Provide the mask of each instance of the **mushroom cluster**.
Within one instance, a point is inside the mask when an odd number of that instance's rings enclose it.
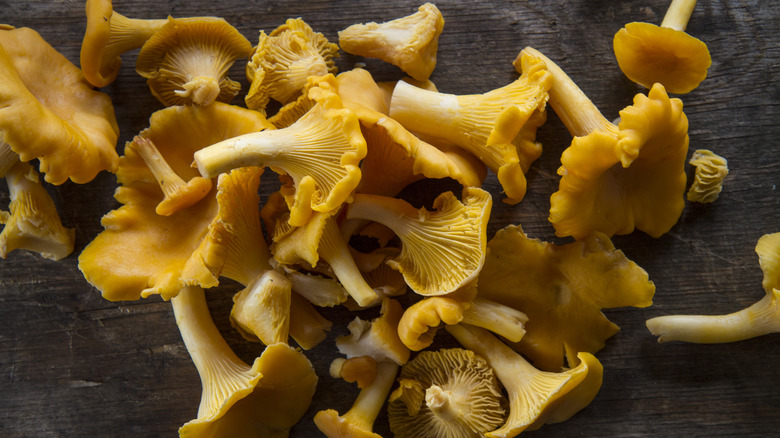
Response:
[[[424,4],[416,13],[382,23],[356,24],[339,33],[340,48],[351,54],[388,61],[412,77],[380,84],[362,67],[338,73],[333,59],[340,49],[298,17],[260,36],[255,47],[222,17],[131,19],[114,12],[110,1],[88,1],[80,70],[29,29],[0,28],[0,169],[10,188],[10,213],[1,213],[0,255],[23,248],[57,260],[73,251],[74,231],[64,227],[29,161],[38,159],[47,183],[87,182],[103,169],[115,173],[119,185],[114,195],[120,206],[102,217],[103,230],[77,256],[82,276],[108,300],[136,300],[154,295],[170,301],[183,341],[200,375],[203,391],[196,418],[180,427],[180,436],[286,436],[309,408],[320,378],[304,353],[325,340],[333,325],[316,309],[335,306],[379,314],[372,320],[355,317],[336,340],[330,377],[356,383],[361,391],[346,414],[327,408],[314,415],[315,424],[327,437],[377,436],[372,427],[387,401],[391,429],[400,437],[509,437],[572,417],[597,397],[604,369],[595,355],[618,330],[601,309],[650,306],[656,288],[646,272],[612,244],[610,237],[639,230],[657,238],[677,223],[685,204],[688,122],[679,99],[668,96],[691,89],[659,77],[635,79],[650,91],[638,94],[615,122],[608,121],[559,66],[536,49],[527,47],[515,58],[517,80],[484,93],[464,95],[441,93],[430,80],[445,19],[434,4]],[[574,139],[561,157],[559,188],[550,198],[549,220],[559,237],[571,237],[570,243],[555,244],[528,237],[519,224],[487,236],[494,195],[481,187],[490,170],[501,185],[507,205],[521,202],[527,190],[526,173],[543,152],[535,132],[545,122],[548,101]],[[647,322],[652,332],[663,339],[708,342],[735,340],[778,330],[778,237],[763,237],[758,246],[767,297],[747,310],[723,317],[670,317]],[[109,97],[93,89],[116,81],[121,54],[139,48],[135,68],[164,107],[149,116],[149,125],[125,144],[121,158],[114,151],[119,132]],[[244,286],[234,297],[229,321],[243,338],[266,346],[251,365],[233,353],[210,316],[205,294],[225,278]],[[447,178],[462,188],[437,194],[430,206],[418,206],[399,194],[414,181]],[[645,29],[631,24],[615,38],[616,56],[650,49],[632,39]],[[240,92],[240,84],[226,76],[231,64],[244,57],[249,88],[242,107],[228,103]],[[724,161],[698,180],[707,203],[721,190]],[[675,1],[662,27],[683,28],[695,4]],[[264,199],[258,194],[261,178],[276,174],[279,189]],[[428,350],[438,336],[451,336],[462,348]],[[58,63],[46,69],[19,60],[26,52]],[[29,129],[24,120],[36,120],[42,129]],[[51,87],[30,86],[30,77]],[[273,115],[271,100],[282,106]]]

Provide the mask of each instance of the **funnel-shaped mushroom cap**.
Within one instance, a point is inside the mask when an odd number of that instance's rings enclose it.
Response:
[[[550,371],[559,371],[564,364],[564,355],[570,366],[577,363],[577,352],[595,353],[604,347],[605,341],[620,329],[606,318],[601,309],[629,306],[644,307],[651,305],[655,287],[644,270],[614,247],[609,239],[602,234],[594,234],[583,240],[559,246],[528,238],[519,226],[511,226],[498,231],[488,245],[488,255],[478,279],[478,295],[516,309],[520,309],[528,316],[523,339],[513,346],[529,358],[536,367]]]
[[[28,163],[22,163],[17,160],[16,164],[9,170],[5,177],[9,187],[10,197],[9,213],[0,210],[0,224],[5,224],[0,234],[0,257],[5,258],[11,251],[19,249],[37,252],[46,259],[59,260],[67,256],[73,251],[76,230],[63,227],[53,200],[40,182],[37,172]]]
[[[399,380],[406,383],[393,392],[389,397],[388,414],[390,428],[397,438],[441,437],[468,438],[494,430],[505,422],[505,401],[494,373],[485,360],[472,351],[458,348],[424,351],[402,367]],[[404,397],[403,392],[417,393],[416,388],[420,388],[424,397]]]
[[[360,179],[359,161],[366,156],[366,146],[357,118],[353,112],[343,107],[340,99],[328,82],[309,89],[309,97],[318,103],[295,123],[287,128],[238,136],[212,145],[196,153],[194,158],[203,177],[211,177],[230,169],[249,165],[270,167],[288,175],[295,187],[290,208],[290,226],[303,226],[314,211],[327,212],[336,210],[351,196]]]
[[[182,337],[201,378],[203,390],[197,418],[183,425],[179,431],[180,437],[227,436],[286,436],[290,428],[298,422],[310,405],[318,379],[310,362],[298,351],[285,344],[274,344],[267,347],[251,366],[239,359],[223,339],[210,316],[203,289],[189,287],[183,289],[172,301],[174,312]]]
[[[677,222],[684,207],[686,178],[685,163],[688,147],[688,122],[679,99],[670,99],[661,84],[655,84],[647,96],[637,93],[633,104],[620,112],[620,121],[617,127],[594,131],[588,135],[574,138],[570,147],[563,152],[561,159],[559,190],[552,195],[549,220],[555,226],[557,236],[572,236],[580,240],[596,230],[609,236],[630,233],[636,228],[654,237],[664,234]]]
[[[526,189],[525,172],[541,153],[540,145],[529,140],[534,137],[538,126],[544,119],[543,113],[548,97],[548,90],[552,83],[552,78],[546,68],[544,61],[534,56],[522,56],[522,75],[510,84],[482,94],[470,95],[454,95],[421,89],[403,81],[399,81],[393,91],[390,108],[390,116],[405,126],[410,131],[447,140],[470,152],[484,163],[496,174],[507,196],[506,203],[517,203],[524,197]]]
[[[603,368],[598,360],[590,353],[579,353],[579,365],[561,372],[547,372],[536,369],[520,355],[487,331],[476,327],[465,325],[447,326],[448,331],[466,348],[485,358],[507,392],[509,401],[509,414],[505,424],[500,428],[484,434],[489,438],[507,438],[516,436],[526,429],[538,427],[545,423],[564,421],[589,404],[595,397],[602,384]]]
[[[431,3],[426,3],[419,7],[418,12],[408,16],[382,23],[355,24],[339,32],[339,44],[344,51],[356,55],[380,59],[397,66],[417,80],[426,80],[435,69],[438,46],[438,39],[443,29],[444,20],[440,11]]]
[[[198,257],[197,261],[189,262],[203,264],[208,257],[196,251],[218,213],[218,205],[214,191],[197,203],[170,216],[161,216],[154,212],[163,195],[159,185],[141,157],[129,150],[121,161],[117,175],[120,185],[114,196],[123,206],[103,216],[102,223],[105,229],[85,249],[79,257],[79,266],[86,279],[101,291],[107,300],[130,300],[156,293],[168,298],[175,295],[184,279],[184,269],[191,257]],[[257,112],[221,103],[216,103],[207,107],[190,106],[172,107],[155,112],[150,119],[150,127],[141,132],[143,136],[152,140],[161,154],[176,173],[188,179],[198,175],[196,170],[190,167],[194,151],[212,143],[234,136],[267,128],[271,125]],[[205,283],[215,280],[210,272],[199,271],[205,275],[197,278]],[[252,179],[251,172],[239,175]],[[252,197],[244,199],[248,203],[252,202]]]
[[[765,291],[764,297],[750,306],[726,315],[667,315],[649,319],[646,324],[652,334],[658,336],[658,342],[678,341],[698,343],[722,343],[739,341],[767,334],[780,332],[780,232],[764,235],[759,240],[755,249],[764,275],[762,285]]]
[[[616,33],[613,42],[614,51],[620,68],[629,79],[649,89],[656,83],[661,83],[669,93],[679,94],[688,93],[699,85],[706,77],[707,71],[711,64],[711,58],[706,43],[681,31],[648,23],[635,22],[627,24]]]
[[[223,19],[214,17],[183,18],[179,19],[169,17],[167,23],[148,39],[139,52],[136,62],[136,72],[146,79],[153,95],[166,106],[175,105],[194,104],[206,106],[215,101],[228,102],[240,91],[240,84],[226,77],[229,69],[237,58],[248,56],[252,48],[248,40]]]
[[[88,183],[102,170],[116,171],[118,156],[115,149],[119,131],[110,97],[92,89],[79,69],[51,46],[36,32],[28,28],[13,29],[0,29],[0,82],[4,90],[0,98],[0,136],[24,162],[39,158],[39,169],[48,183],[61,184],[69,178],[76,183]]]
[[[455,291],[475,278],[482,267],[485,257],[487,223],[492,205],[492,199],[489,193],[479,188],[464,188],[461,201],[449,191],[438,196],[434,202],[432,212],[422,208],[418,210],[404,200],[374,195],[357,194],[347,210],[347,219],[357,218],[371,220],[386,225],[398,235],[402,243],[401,254],[388,263],[403,274],[409,286],[420,295],[442,295]]]
[[[86,0],[86,7],[87,26],[81,48],[80,57],[81,68],[88,82],[97,87],[105,87],[115,80],[120,70],[121,64],[120,55],[125,52],[139,48],[158,30],[168,21],[163,19],[155,20],[131,19],[113,11],[112,0]]]
[[[245,99],[248,108],[257,110],[264,114],[269,100],[273,99],[284,105],[290,103],[300,96],[310,76],[321,76],[336,72],[336,67],[332,58],[338,55],[338,45],[329,42],[321,33],[316,32],[300,18],[286,20],[284,25],[278,27],[267,36],[264,31],[260,31],[258,43],[246,68],[247,77],[252,84]]]

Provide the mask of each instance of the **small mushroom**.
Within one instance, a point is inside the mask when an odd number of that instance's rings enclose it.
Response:
[[[707,203],[711,203],[717,200],[722,189],[724,180],[729,173],[727,160],[711,151],[704,149],[695,150],[688,164],[695,166],[695,173],[694,180],[687,193],[687,200],[692,202]]]
[[[533,48],[526,47],[518,57],[518,61],[525,53],[543,59],[553,79],[549,92],[551,106],[574,138],[561,157],[559,189],[552,195],[549,219],[559,237],[572,236],[576,239],[581,239],[596,231],[612,236],[616,234],[627,234],[638,229],[653,237],[658,237],[669,231],[679,218],[685,205],[685,188],[686,184],[685,161],[688,149],[688,122],[681,99],[670,98],[660,83],[655,84],[647,95],[637,93],[632,104],[620,111],[620,121],[617,125],[606,119],[579,87],[552,61]]]
[[[438,40],[444,25],[444,20],[438,8],[433,3],[427,3],[420,6],[416,13],[397,19],[381,23],[372,22],[363,24],[355,24],[339,32],[339,44],[344,51],[356,55],[380,59],[395,65],[414,78],[422,81],[427,79],[435,69],[438,46]]]
[[[139,19],[129,18],[113,10],[112,0],[86,0],[86,7],[87,26],[81,47],[80,60],[82,70],[88,82],[96,87],[105,87],[112,83],[116,78],[120,70],[121,64],[120,55],[131,50],[138,49],[158,30],[166,23],[167,19]]]
[[[711,64],[711,58],[706,43],[684,32],[697,0],[673,0],[660,26],[649,23],[637,22],[628,23],[615,34],[613,41],[613,48],[620,68],[629,79],[649,89],[656,83],[661,83],[669,93],[682,94],[687,93],[696,88],[706,77],[707,71]]]
[[[212,17],[183,18],[178,19],[169,17],[166,24],[151,36],[141,48],[136,61],[136,72],[146,79],[153,95],[166,106],[192,104],[207,106],[215,101],[228,102],[240,91],[240,83],[227,78],[228,71],[236,59],[248,56],[252,48],[248,40],[222,18]]]
[[[453,348],[434,351],[423,351],[401,368],[398,388],[389,395],[388,416],[391,430],[397,438],[476,438],[504,424],[506,400],[502,393],[495,375],[485,360],[472,351],[459,348]]]

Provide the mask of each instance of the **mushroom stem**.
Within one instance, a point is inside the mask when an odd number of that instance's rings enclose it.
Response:
[[[550,104],[572,136],[577,137],[585,136],[594,131],[600,130],[617,132],[617,127],[603,116],[596,106],[563,70],[556,64],[536,49],[529,47],[525,47],[515,61],[515,68],[519,69],[519,61],[523,53],[543,59],[553,79],[552,85],[548,92]]]
[[[264,166],[275,157],[284,153],[285,147],[290,145],[292,141],[287,130],[267,130],[238,136],[214,144],[198,151],[194,155],[195,161],[202,176],[209,178],[238,167],[251,166]]]
[[[10,145],[3,140],[3,134],[4,133],[0,132],[0,178],[4,178],[10,170],[19,160],[19,156],[11,149]]]
[[[355,425],[359,426],[360,429],[369,431],[373,429],[373,424],[382,408],[393,384],[399,367],[396,363],[389,361],[377,362],[377,374],[373,382],[369,385],[361,390],[353,405],[349,411],[342,416],[346,420]]]
[[[159,215],[168,216],[199,201],[210,191],[212,184],[210,180],[197,176],[186,182],[173,170],[151,140],[140,136],[135,136],[132,143],[127,144],[139,154],[156,179],[165,197],[157,206],[156,211]]]
[[[502,336],[513,342],[518,342],[522,339],[526,332],[524,325],[529,319],[523,312],[487,299],[477,297],[472,301],[470,306],[463,313],[462,323],[484,328]]]
[[[771,333],[780,332],[780,290],[774,289],[772,293],[766,295],[759,301],[748,307],[733,313],[724,315],[669,315],[649,319],[646,324],[651,333],[659,337],[658,342],[678,341],[696,343],[724,343],[740,341]]]
[[[211,318],[203,289],[195,286],[187,286],[180,289],[179,294],[171,299],[174,315],[184,343],[201,378],[203,389],[202,396],[198,412],[198,418],[206,417],[219,411],[225,401],[240,391],[251,391],[262,375],[252,371],[251,367],[242,361],[229,347]]]
[[[696,5],[696,0],[673,0],[667,11],[661,24],[661,27],[669,28],[680,31],[685,31],[688,22]]]
[[[430,409],[433,414],[446,421],[460,423],[464,416],[464,412],[469,412],[471,408],[465,400],[461,400],[451,391],[446,390],[439,386],[434,384],[426,389],[425,396],[425,400],[426,406]]]

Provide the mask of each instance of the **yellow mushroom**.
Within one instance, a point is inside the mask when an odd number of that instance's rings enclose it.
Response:
[[[707,71],[711,64],[711,58],[706,43],[684,32],[696,4],[696,0],[673,0],[660,26],[649,23],[637,22],[628,23],[615,34],[613,41],[613,48],[620,68],[629,79],[649,89],[656,83],[661,83],[669,93],[682,94],[687,93],[696,88],[706,77]]]
[[[667,315],[649,319],[646,324],[651,333],[658,337],[659,342],[678,341],[696,343],[719,343],[736,342],[771,333],[780,332],[780,233],[762,235],[755,248],[763,274],[764,297],[752,305],[730,314],[722,315]]]
[[[38,158],[40,171],[47,182],[59,185],[69,178],[75,183],[89,183],[101,170],[116,171],[119,158],[115,149],[119,131],[111,101],[107,95],[93,90],[79,69],[53,48],[36,32],[28,28],[7,28],[0,28],[0,82],[4,90],[0,100],[0,143],[5,143],[25,162]]]
[[[509,226],[497,232],[488,244],[488,254],[483,268],[478,278],[478,297],[486,298],[512,308],[521,310],[528,316],[522,341],[512,346],[531,360],[537,368],[549,371],[559,371],[567,360],[570,366],[576,365],[578,352],[596,353],[605,346],[605,341],[620,329],[600,311],[604,309],[629,306],[646,307],[651,305],[655,287],[644,270],[629,259],[603,234],[594,234],[585,239],[563,245],[556,245],[527,237],[519,226]]]
[[[218,214],[219,207],[214,191],[198,202],[170,216],[160,216],[154,211],[164,196],[158,183],[142,158],[129,148],[121,161],[117,174],[119,184],[114,197],[123,205],[104,216],[101,222],[105,229],[84,249],[79,258],[79,267],[87,280],[101,291],[107,300],[133,300],[152,294],[159,294],[168,299],[177,293],[182,283],[212,286],[223,265],[208,261],[208,255],[197,250]],[[191,106],[179,106],[162,109],[151,115],[149,127],[139,134],[151,140],[176,174],[188,179],[199,175],[191,166],[193,153],[204,146],[230,137],[267,128],[271,125],[257,112],[221,103],[216,103],[207,107]],[[256,178],[250,172],[240,174],[242,178]],[[193,264],[199,265],[208,264],[207,269],[194,269]],[[258,195],[254,193],[246,199],[249,204]],[[221,126],[215,131],[212,126]]]
[[[591,353],[578,353],[579,364],[575,367],[558,372],[541,371],[533,366],[528,361],[486,330],[466,325],[453,325],[446,328],[464,347],[485,358],[508,394],[509,412],[506,422],[499,428],[483,435],[488,438],[512,438],[527,429],[533,430],[547,423],[554,423],[564,421],[586,407],[595,397],[601,387],[603,368],[599,361]]]
[[[291,233],[276,241],[271,247],[272,254],[279,263],[290,265],[305,262],[311,268],[315,267],[320,259],[326,262],[343,287],[361,308],[378,304],[381,298],[366,282],[354,261],[348,247],[339,230],[332,212],[315,212],[304,226],[296,229]]]
[[[713,202],[717,200],[722,189],[724,180],[728,174],[728,169],[727,160],[708,150],[702,149],[694,151],[689,163],[695,167],[695,173],[694,180],[687,193],[687,200],[692,202],[709,203]]]
[[[349,383],[356,383],[358,388],[362,389],[370,385],[375,379],[377,375],[378,369],[376,360],[370,356],[359,356],[347,359],[339,357],[333,360],[329,368],[330,375],[334,378],[340,378]]]
[[[485,360],[472,351],[459,348],[452,348],[435,351],[423,351],[401,368],[398,388],[389,396],[388,414],[390,428],[396,438],[473,438],[496,429],[504,423],[506,399],[502,394],[496,376]]]
[[[462,201],[449,191],[439,195],[433,203],[434,210],[417,209],[404,200],[374,195],[356,194],[353,201],[348,207],[346,217],[350,219],[364,219],[378,222],[391,228],[402,241],[401,255],[386,263],[403,274],[408,285],[418,294],[427,296],[442,295],[452,292],[476,278],[484,262],[487,239],[486,232],[488,219],[492,205],[492,199],[489,193],[479,188],[463,188]]]
[[[9,213],[0,210],[0,224],[5,224],[0,234],[0,257],[5,258],[11,251],[19,249],[36,252],[46,259],[59,260],[67,256],[72,252],[74,247],[75,233],[74,229],[64,227],[56,210],[54,202],[47,191],[40,182],[38,174],[29,164],[17,161],[5,174],[5,178],[8,185],[10,198]]]
[[[80,51],[80,62],[82,70],[88,82],[96,87],[106,87],[115,80],[120,70],[121,64],[120,55],[131,50],[138,49],[158,30],[166,23],[167,19],[139,19],[129,18],[113,10],[112,0],[86,0],[86,13],[87,25]]]
[[[370,321],[364,320],[357,316],[348,325],[349,335],[341,336],[336,339],[336,345],[339,351],[348,358],[364,356],[370,356],[378,362],[389,361],[402,365],[407,362],[410,356],[410,350],[403,344],[398,336],[398,324],[403,313],[403,309],[397,300],[385,297],[382,301],[380,316]]]
[[[259,339],[264,345],[272,345],[278,343],[287,343],[291,316],[290,312],[292,288],[291,283],[284,274],[274,270],[268,270],[253,281],[244,289],[232,296],[234,304],[230,316],[231,325],[246,339],[251,340]]]
[[[536,128],[545,119],[544,110],[552,80],[543,60],[532,56],[523,56],[522,61],[522,75],[512,83],[482,94],[460,95],[447,94],[421,89],[403,81],[397,82],[391,99],[390,116],[411,131],[447,140],[470,152],[496,174],[507,197],[504,201],[511,204],[517,203],[524,197],[526,189],[525,173],[541,153],[541,146],[528,139],[535,136]]]
[[[395,379],[399,366],[395,362],[384,361],[377,364],[377,374],[371,384],[361,389],[359,394],[352,406],[345,414],[341,415],[334,409],[320,410],[314,417],[314,422],[319,430],[328,438],[382,438],[380,434],[373,433],[373,425],[382,408]]]
[[[288,20],[269,34],[261,30],[258,42],[246,67],[246,73],[251,85],[245,100],[247,107],[265,113],[268,102],[273,99],[284,105],[298,99],[310,76],[321,76],[337,72],[333,57],[338,56],[338,45],[329,42],[320,32],[314,32],[312,28],[300,18]]]
[[[366,147],[355,113],[342,107],[341,100],[329,84],[323,83],[309,90],[309,96],[318,103],[301,118],[287,128],[247,134],[221,141],[195,153],[194,158],[199,170],[204,177],[210,178],[230,169],[249,165],[256,166],[269,166],[281,173],[288,175],[294,185],[290,210],[290,226],[301,226],[305,224],[313,211],[326,212],[337,210],[351,196],[360,179],[359,161],[366,155]]]
[[[232,26],[223,19],[215,17],[177,18],[168,17],[168,22],[150,37],[141,48],[136,61],[136,72],[146,79],[152,93],[165,106],[191,104],[206,106],[216,101],[227,102],[233,99],[240,89],[240,83],[227,78],[228,71],[236,59],[248,56],[252,49],[251,43]]]
[[[353,54],[373,58],[377,58],[395,65],[417,80],[426,80],[434,70],[436,63],[439,36],[443,30],[444,20],[441,13],[433,3],[426,3],[419,7],[417,12],[408,16],[381,23],[372,22],[363,24],[355,24],[339,32],[339,44],[344,51]]]
[[[560,68],[535,49],[525,48],[517,58],[529,54],[543,59],[554,81],[550,91],[550,104],[574,138],[561,157],[559,190],[551,196],[550,222],[555,226],[557,236],[572,236],[578,240],[597,230],[609,236],[630,233],[636,228],[655,238],[667,232],[679,219],[685,204],[686,173],[684,169],[688,146],[688,122],[679,99],[669,98],[661,84],[655,84],[647,95],[636,94],[633,105],[620,111],[620,123],[616,125],[605,118],[588,98]]]
[[[251,366],[242,361],[230,348],[222,337],[210,316],[203,289],[193,286],[183,288],[171,301],[178,326],[186,347],[200,375],[203,389],[197,417],[181,427],[178,434],[182,437],[223,436],[286,436],[290,428],[298,422],[310,405],[318,379],[311,364],[303,354],[283,343],[274,344],[267,347]]]

